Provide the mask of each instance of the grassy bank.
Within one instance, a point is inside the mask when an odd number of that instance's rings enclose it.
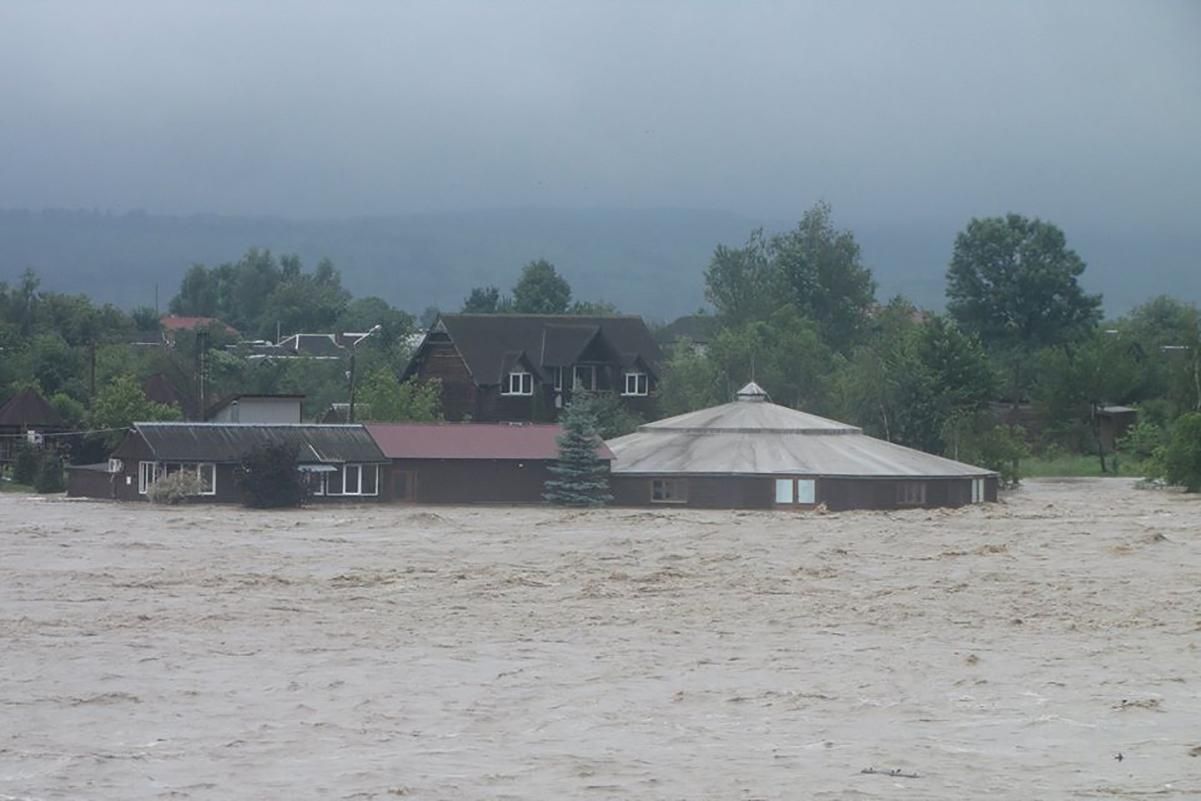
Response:
[[[1026,478],[1071,477],[1140,477],[1144,475],[1143,465],[1135,459],[1119,457],[1116,474],[1113,470],[1112,459],[1106,458],[1108,471],[1102,473],[1099,458],[1095,455],[1060,454],[1046,457],[1033,456],[1022,460],[1020,467],[1021,475]]]

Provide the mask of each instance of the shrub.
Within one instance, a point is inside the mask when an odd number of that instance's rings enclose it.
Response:
[[[1149,460],[1165,442],[1164,430],[1157,424],[1148,420],[1141,420],[1117,441],[1117,447],[1120,452],[1140,461]]]
[[[39,493],[57,493],[65,491],[64,466],[61,458],[55,453],[46,452],[38,461],[37,468],[33,483],[34,489]]]
[[[15,449],[12,478],[15,484],[33,485],[38,469],[38,461],[36,452],[27,442],[21,442]]]
[[[158,479],[148,489],[147,496],[151,502],[162,504],[175,505],[185,502],[194,496],[199,495],[203,487],[197,474],[192,471],[180,471]]]
[[[1164,479],[1170,484],[1184,487],[1187,492],[1201,492],[1201,412],[1195,412],[1182,415],[1176,420],[1172,427],[1166,443],[1157,455],[1162,466]]]
[[[235,471],[235,481],[240,491],[244,505],[256,508],[274,508],[297,507],[303,505],[309,494],[308,485],[298,467],[298,455],[295,449],[283,444],[267,444],[254,449],[244,455],[240,464]]]
[[[1002,485],[1016,486],[1020,478],[1020,461],[1030,455],[1022,427],[998,424],[988,413],[953,414],[943,428],[943,437],[947,444],[945,455],[951,458],[995,471],[999,474]]]

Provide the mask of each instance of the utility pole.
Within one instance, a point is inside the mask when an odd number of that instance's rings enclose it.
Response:
[[[355,422],[356,383],[356,359],[357,345],[381,329],[381,324],[376,324],[367,333],[353,341],[350,345],[350,356],[348,376],[349,382],[349,402],[347,423],[351,423]]]
[[[94,335],[89,342],[89,396],[92,402],[94,402],[96,393],[96,340]]]

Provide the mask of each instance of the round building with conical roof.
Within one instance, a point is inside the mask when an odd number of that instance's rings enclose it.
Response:
[[[777,509],[810,509],[823,505],[830,510],[923,507],[951,507],[996,500],[999,479],[995,472],[867,436],[860,428],[775,404],[761,387],[752,381],[738,391],[733,402],[642,425],[633,433],[606,442],[613,454],[611,484],[615,502],[620,505],[679,505],[703,508]]]

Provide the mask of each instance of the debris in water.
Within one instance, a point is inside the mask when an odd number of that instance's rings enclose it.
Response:
[[[914,779],[921,778],[919,774],[911,772],[904,772],[899,768],[888,770],[882,770],[872,767],[861,770],[861,774],[874,775],[879,775],[891,777],[906,778],[910,778]]]

